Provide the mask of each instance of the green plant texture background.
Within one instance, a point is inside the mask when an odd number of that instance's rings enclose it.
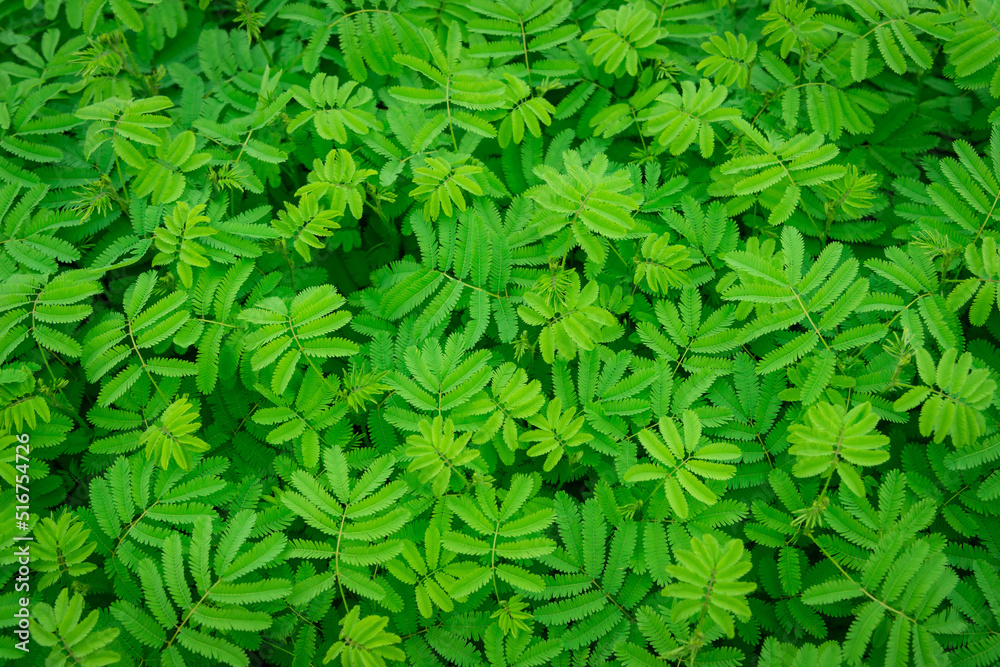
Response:
[[[0,663],[12,665],[454,667],[996,667],[1000,652],[1000,2],[973,0],[4,0],[0,14]],[[18,549],[30,532],[29,590],[18,589]],[[30,596],[30,642],[19,646],[17,612]]]

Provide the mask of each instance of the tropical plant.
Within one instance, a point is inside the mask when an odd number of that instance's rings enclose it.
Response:
[[[487,667],[993,667],[1000,663],[1000,244],[1000,4],[989,0],[82,0],[0,2],[0,606],[0,665]]]

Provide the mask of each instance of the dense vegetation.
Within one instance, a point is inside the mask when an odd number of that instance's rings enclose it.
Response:
[[[1000,245],[1000,5],[992,0],[235,0],[10,0],[0,4],[0,545],[0,661],[30,665],[537,667],[1000,665]],[[18,648],[17,540],[20,497],[31,500],[30,653]],[[16,456],[21,433],[30,440],[28,460]]]

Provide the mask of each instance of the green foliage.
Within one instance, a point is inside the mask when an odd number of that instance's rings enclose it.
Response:
[[[0,505],[3,509],[0,603],[13,614],[30,597],[29,653],[11,631],[0,637],[0,664],[29,665],[551,667],[992,667],[1000,662],[1000,402],[1000,6],[990,0],[236,0],[28,0],[0,5]],[[29,589],[21,591],[17,545],[31,548]]]
[[[543,212],[540,222],[543,233],[556,234],[565,255],[574,245],[583,248],[590,260],[603,265],[607,255],[607,238],[615,239],[627,237],[637,227],[632,215],[641,202],[641,197],[622,193],[632,189],[632,185],[624,169],[606,176],[610,161],[602,154],[597,155],[585,169],[580,156],[577,152],[568,152],[565,156],[565,173],[547,165],[536,167],[533,172],[545,183],[531,196]]]
[[[409,436],[407,440],[409,445],[406,450],[407,456],[412,457],[409,471],[421,471],[420,481],[425,483],[433,480],[432,486],[434,494],[440,496],[448,489],[452,473],[461,474],[460,468],[465,467],[480,454],[475,450],[466,448],[471,436],[468,432],[456,438],[453,423],[449,420],[443,423],[439,415],[432,423],[424,419],[419,423],[420,434]]]
[[[794,424],[789,429],[788,440],[792,445],[788,451],[798,459],[793,470],[796,476],[807,477],[825,474],[831,476],[835,470],[848,488],[857,495],[864,495],[864,485],[855,466],[862,467],[879,465],[889,459],[889,454],[882,449],[890,440],[885,436],[874,432],[880,418],[873,413],[871,404],[866,402],[847,411],[843,407],[821,402],[809,408],[802,424]]]
[[[749,41],[744,34],[735,35],[727,31],[724,38],[717,35],[712,35],[709,42],[702,44],[702,49],[709,55],[697,64],[699,70],[703,69],[705,74],[713,77],[717,82],[726,86],[736,83],[741,87],[747,86],[752,65],[756,58],[757,52],[757,46],[755,42]]]
[[[119,633],[118,629],[110,628],[94,631],[99,621],[99,611],[92,611],[81,620],[84,609],[84,595],[76,594],[70,599],[68,589],[63,589],[52,606],[42,603],[33,610],[32,628],[35,639],[42,647],[53,647],[45,664],[60,666],[68,664],[77,664],[87,667],[97,667],[118,662],[121,654],[105,648]]]
[[[741,119],[737,119],[732,122],[752,143],[752,154],[736,157],[719,166],[722,175],[735,175],[729,194],[744,197],[759,194],[760,198],[771,211],[767,222],[772,225],[785,222],[793,213],[801,202],[802,188],[806,186],[816,186],[843,176],[846,172],[843,166],[826,164],[836,157],[839,151],[835,146],[824,143],[824,136],[818,132],[809,135],[797,134],[785,140],[766,139],[756,128]]]
[[[756,588],[756,584],[739,581],[752,567],[745,557],[743,545],[739,540],[730,540],[721,546],[713,535],[691,539],[690,550],[678,549],[675,553],[677,564],[668,566],[667,571],[679,581],[664,588],[663,594],[684,601],[673,605],[672,615],[675,622],[698,616],[699,625],[706,614],[732,637],[735,631],[733,617],[746,620],[752,615],[744,597]]]
[[[830,511],[834,528],[845,540],[856,540],[860,547],[849,559],[842,556],[838,575],[804,590],[802,599],[808,605],[824,605],[862,598],[851,611],[854,619],[844,644],[844,654],[849,664],[858,664],[867,651],[883,653],[888,664],[939,664],[946,659],[943,647],[936,636],[960,633],[965,624],[954,610],[938,610],[958,581],[944,554],[945,540],[939,535],[919,536],[917,532],[930,524],[935,514],[934,504],[926,500],[915,503],[902,513],[906,479],[894,471],[880,486],[877,512],[864,498],[860,504]],[[829,538],[816,541],[820,549],[842,550],[837,542]],[[880,628],[884,628],[884,648],[876,649],[869,644]]]
[[[44,589],[62,581],[65,577],[74,578],[82,576],[96,569],[96,565],[86,561],[97,546],[89,540],[90,533],[76,517],[69,513],[64,513],[55,520],[46,516],[35,526],[34,533],[37,543],[34,553],[36,570],[45,574],[39,581],[39,589]]]
[[[659,424],[659,436],[646,428],[638,433],[638,439],[645,450],[658,463],[647,463],[634,466],[627,471],[623,477],[626,482],[639,482],[660,480],[672,509],[680,518],[687,518],[689,514],[688,496],[707,505],[713,505],[718,499],[715,493],[698,478],[725,480],[732,478],[736,471],[734,466],[719,462],[737,460],[742,456],[739,447],[726,443],[701,443],[702,425],[696,413],[687,409],[683,416],[683,438],[672,419],[662,419]]]
[[[348,130],[357,135],[366,135],[372,130],[381,129],[381,124],[372,112],[365,108],[374,96],[368,87],[359,87],[356,81],[347,81],[341,85],[337,76],[329,77],[323,73],[318,73],[312,80],[308,89],[301,86],[292,86],[292,92],[295,100],[305,108],[288,126],[289,131],[293,131],[300,126],[312,120],[317,133],[321,138],[331,140],[345,145],[348,141]]]
[[[153,261],[153,266],[177,262],[176,270],[184,286],[188,288],[192,287],[192,267],[209,267],[209,260],[206,256],[204,246],[193,239],[215,236],[216,230],[203,224],[209,222],[209,217],[202,214],[205,206],[201,205],[191,208],[185,203],[179,203],[164,221],[164,226],[155,230],[156,247],[160,251]]]
[[[594,304],[599,295],[597,282],[591,282],[581,289],[578,274],[571,272],[560,294],[556,299],[558,303],[551,303],[536,292],[527,292],[524,297],[525,305],[518,308],[518,313],[528,326],[541,326],[541,331],[538,335],[538,343],[544,360],[549,364],[554,362],[557,352],[561,358],[572,359],[578,350],[593,350],[596,342],[617,337],[605,333],[605,329],[616,327],[617,322],[608,310]]]
[[[160,416],[158,422],[150,426],[142,435],[140,442],[145,448],[147,457],[158,462],[161,467],[167,468],[173,459],[183,469],[191,468],[191,451],[200,452],[208,449],[208,444],[193,434],[199,431],[201,426],[197,412],[185,396],[170,404]]]
[[[505,74],[507,88],[506,93],[506,100],[511,112],[503,121],[499,129],[498,142],[503,149],[512,141],[516,144],[520,144],[524,137],[525,128],[535,138],[541,137],[542,125],[547,126],[551,124],[551,114],[556,110],[544,97],[540,96],[531,97],[531,88],[525,82],[509,74]]]
[[[919,421],[921,434],[925,436],[933,435],[934,442],[941,443],[947,435],[955,445],[960,447],[974,443],[985,429],[985,421],[981,411],[992,403],[996,387],[988,369],[972,367],[975,359],[968,351],[959,356],[956,348],[949,348],[942,355],[935,368],[933,359],[925,349],[921,348],[915,352],[920,378],[926,386],[913,387],[896,401],[894,408],[901,410],[908,410],[922,404]]]
[[[533,428],[519,436],[521,441],[536,443],[527,450],[528,457],[546,456],[542,470],[551,471],[558,462],[574,448],[593,440],[593,435],[582,431],[586,417],[576,415],[576,409],[571,407],[564,412],[561,408],[561,400],[557,398],[551,401],[545,413],[532,416],[527,421]]]
[[[658,236],[650,234],[644,241],[641,250],[641,257],[636,260],[637,264],[634,281],[638,285],[643,279],[647,281],[649,288],[655,292],[665,293],[672,287],[680,287],[688,283],[689,279],[685,272],[691,265],[688,248],[681,245],[669,245],[669,236]]]
[[[408,194],[418,201],[425,202],[424,215],[431,220],[437,220],[441,214],[451,217],[454,210],[452,204],[460,211],[466,211],[466,204],[462,191],[466,191],[472,195],[482,195],[483,191],[471,176],[479,173],[483,170],[476,165],[460,165],[455,167],[446,160],[427,157],[423,167],[414,168],[414,183],[418,186]]]
[[[714,151],[716,135],[713,125],[739,116],[739,110],[720,106],[725,102],[728,92],[726,86],[713,86],[704,78],[697,89],[691,81],[681,81],[682,94],[671,92],[658,97],[655,105],[643,111],[641,116],[646,122],[646,131],[656,136],[659,143],[668,147],[674,155],[682,154],[697,139],[702,157],[710,158]]]
[[[292,239],[292,245],[302,258],[309,262],[312,258],[310,249],[322,249],[326,246],[320,239],[331,235],[336,228],[340,228],[340,224],[334,220],[340,215],[333,209],[321,209],[318,199],[314,195],[306,194],[300,200],[298,205],[286,202],[286,209],[279,212],[277,218],[272,224],[283,239]]]
[[[580,37],[583,42],[592,42],[588,45],[587,54],[593,57],[594,64],[598,66],[603,65],[606,72],[620,76],[626,72],[634,77],[637,73],[640,55],[640,51],[652,46],[666,33],[665,29],[659,27],[654,14],[640,3],[623,5],[614,10],[604,10],[597,13],[595,27]]]
[[[281,493],[281,502],[294,514],[302,518],[307,526],[325,536],[324,540],[293,540],[289,557],[330,561],[330,571],[298,581],[290,596],[291,601],[307,602],[336,585],[345,601],[344,587],[365,598],[381,602],[388,593],[378,578],[372,579],[366,567],[384,563],[399,552],[401,547],[397,541],[384,539],[400,530],[412,513],[404,507],[392,507],[406,491],[406,485],[400,480],[385,484],[393,469],[393,462],[387,457],[378,458],[352,485],[345,455],[339,448],[330,448],[324,454],[325,477],[318,479],[299,469],[290,474],[290,490]]]
[[[340,637],[340,641],[331,646],[323,660],[325,665],[340,656],[342,665],[349,667],[355,665],[371,665],[375,667],[385,667],[386,660],[401,661],[405,659],[405,652],[392,645],[399,642],[399,636],[383,631],[389,621],[387,617],[369,616],[359,619],[360,607],[355,607],[342,621],[343,628]]]

